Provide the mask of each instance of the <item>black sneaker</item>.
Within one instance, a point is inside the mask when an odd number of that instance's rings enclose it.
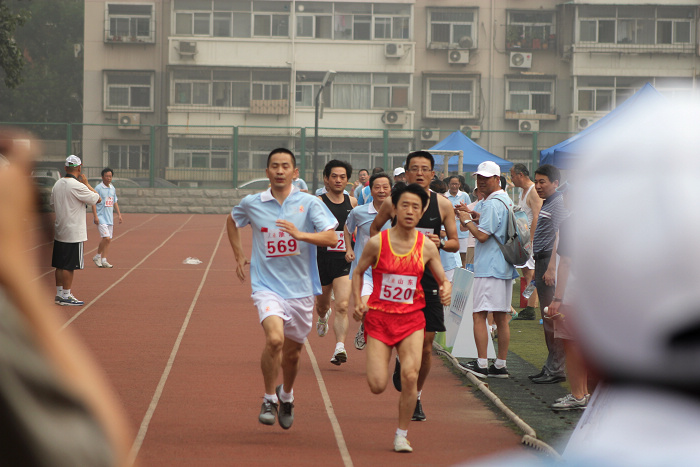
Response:
[[[483,368],[479,367],[477,362],[478,361],[474,360],[464,365],[461,365],[464,369],[471,373],[480,378],[485,378],[488,376],[488,372],[487,368]]]
[[[416,407],[415,408],[414,413],[411,419],[413,421],[426,421],[426,417],[423,411],[422,406],[420,399],[417,399]]]
[[[277,416],[278,410],[278,404],[265,399],[262,404],[260,413],[259,418],[260,423],[267,425],[274,425]]]
[[[292,426],[294,417],[294,406],[293,402],[283,402],[280,397],[280,393],[283,385],[278,385],[276,388],[276,393],[279,400],[279,413],[278,417],[280,426],[284,429],[288,429]]]
[[[506,367],[500,368],[500,369],[495,367],[495,364],[492,364],[488,369],[488,377],[499,378],[509,378],[509,372],[508,372]]]
[[[535,311],[533,307],[525,307],[527,308],[523,308],[513,320],[535,320]]]
[[[398,360],[398,356],[395,361],[395,366],[394,371],[392,377],[392,381],[394,386],[397,391],[401,392],[402,388],[401,379],[401,368],[399,358]]]

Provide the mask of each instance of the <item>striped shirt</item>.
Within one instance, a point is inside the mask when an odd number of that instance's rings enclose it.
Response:
[[[539,253],[553,250],[556,234],[560,224],[569,214],[563,203],[563,195],[556,191],[553,195],[544,200],[542,207],[539,214],[533,240],[533,253]]]

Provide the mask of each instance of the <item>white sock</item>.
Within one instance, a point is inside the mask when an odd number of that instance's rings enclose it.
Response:
[[[101,258],[101,254],[99,253],[98,252],[95,256],[95,258],[99,259]]]
[[[58,286],[56,287],[57,291],[56,295],[60,297],[63,297],[63,288],[62,286]]]
[[[338,342],[336,345],[335,349],[337,350],[341,349],[345,349],[344,344],[343,342]]]
[[[477,360],[479,368],[487,368],[488,364],[488,359],[484,358],[478,358]]]
[[[404,437],[407,437],[407,430],[402,430],[399,428],[397,428],[396,433],[396,435],[400,435]]]
[[[499,359],[497,358],[494,364],[495,368],[500,369],[506,367],[506,360]]]
[[[278,398],[276,394],[265,394],[264,397],[264,399],[270,402],[274,403],[278,403]]]
[[[102,263],[106,263],[107,262],[107,258],[105,257],[104,256],[101,260]]]
[[[71,293],[71,290],[69,289],[63,289],[63,297],[64,299],[70,297]]]
[[[279,399],[283,402],[293,402],[294,398],[293,393],[293,388],[290,393],[286,393],[283,387],[283,385],[280,389]]]
[[[495,324],[491,325],[491,326],[493,330],[497,330],[497,326],[498,325]]]
[[[421,391],[418,391],[417,394],[417,399],[420,399],[422,393],[422,389]]]

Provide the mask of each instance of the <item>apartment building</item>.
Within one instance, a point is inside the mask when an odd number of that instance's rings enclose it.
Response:
[[[86,166],[110,165],[126,176],[146,173],[153,164],[158,176],[189,186],[218,186],[262,176],[268,151],[282,145],[308,156],[302,163],[309,179],[313,149],[317,106],[320,111],[318,149],[321,167],[329,158],[347,159],[354,167],[399,166],[408,151],[429,147],[452,131],[462,130],[491,152],[532,166],[534,149],[548,147],[591,124],[649,81],[666,94],[693,94],[698,70],[698,2],[686,0],[654,5],[640,2],[495,0],[385,0],[380,2],[322,1],[214,0],[117,1],[93,0],[85,3],[85,71],[83,149]]]

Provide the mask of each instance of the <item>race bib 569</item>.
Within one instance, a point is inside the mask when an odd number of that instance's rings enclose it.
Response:
[[[290,235],[278,229],[272,229],[262,228],[261,231],[263,235],[264,243],[267,257],[280,257],[296,255],[300,254],[298,242]]]

